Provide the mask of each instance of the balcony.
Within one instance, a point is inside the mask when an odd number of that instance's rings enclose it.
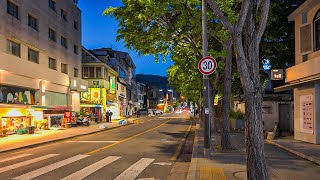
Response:
[[[286,83],[291,83],[295,81],[306,80],[310,80],[315,79],[320,77],[320,70],[319,65],[320,67],[320,56],[302,63],[296,65],[287,69],[286,70]]]

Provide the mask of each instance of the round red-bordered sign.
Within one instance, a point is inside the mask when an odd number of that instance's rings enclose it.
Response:
[[[213,73],[216,69],[217,65],[217,63],[215,59],[209,56],[207,56],[205,57],[200,60],[198,64],[198,68],[201,73],[205,75],[209,75]]]

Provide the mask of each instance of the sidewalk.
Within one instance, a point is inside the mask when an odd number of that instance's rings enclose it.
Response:
[[[217,146],[214,147],[214,153],[212,153],[212,159],[208,159],[204,158],[203,145],[203,131],[200,127],[197,131],[195,136],[194,147],[191,161],[188,173],[187,180],[208,180],[212,179],[217,180],[233,180],[246,179],[246,161],[245,156],[238,151],[240,150],[232,150],[221,153],[221,147],[219,146],[220,142],[220,137],[213,134],[212,140],[213,144]],[[233,137],[232,144],[236,143]]]
[[[201,128],[196,131],[192,157],[188,173],[187,180],[208,180],[212,179],[223,180],[227,179],[230,180],[247,179],[246,174],[246,152],[243,133],[232,132],[230,133],[231,143],[235,150],[225,151],[221,152],[220,141],[220,134],[212,134],[212,143],[214,146],[214,151],[211,159],[205,159],[204,157],[203,146],[204,134]],[[272,144],[285,150],[295,154],[310,161],[317,163],[319,166],[320,160],[320,145],[311,144],[295,140],[292,138],[283,138],[270,141],[266,141],[266,143]],[[290,176],[285,173],[290,170],[295,171],[295,170],[289,167],[289,165],[295,166],[299,165],[299,162],[295,162],[297,159],[282,156],[281,151],[276,151],[269,146],[265,146],[265,151],[270,180],[271,179],[284,179]],[[293,173],[289,175],[293,178]],[[289,158],[285,160],[280,158]]]
[[[313,144],[297,140],[294,140],[292,136],[288,137],[271,140],[266,140],[267,143],[274,145],[278,147],[294,154],[300,157],[308,160],[320,165],[320,145]]]
[[[62,130],[52,130],[36,131],[35,134],[14,135],[10,135],[6,137],[0,138],[0,153],[6,152],[8,151],[31,147],[52,142],[60,141],[66,139],[83,135],[93,134],[98,132],[107,130],[122,126],[125,126],[123,125],[118,124],[118,121],[114,121],[111,123],[101,123],[97,124],[93,122],[92,125],[88,126],[80,126],[69,128]],[[133,123],[133,121],[137,120],[139,118],[129,118],[128,121],[129,121],[127,125],[129,125]],[[107,128],[100,128],[101,125],[106,125]],[[141,118],[142,119],[145,117]]]

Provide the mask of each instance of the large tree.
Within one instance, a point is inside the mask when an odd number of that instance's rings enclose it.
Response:
[[[224,8],[218,5],[215,0],[206,0],[212,9],[217,15],[224,26],[231,33],[236,55],[236,59],[245,98],[245,108],[246,112],[245,129],[247,160],[247,175],[248,179],[252,179],[267,180],[268,178],[264,152],[264,141],[262,121],[262,109],[263,87],[260,78],[260,66],[259,49],[261,40],[266,26],[269,9],[270,0],[244,0],[241,2],[241,8],[238,20],[234,23],[230,22],[222,11],[220,10]]]

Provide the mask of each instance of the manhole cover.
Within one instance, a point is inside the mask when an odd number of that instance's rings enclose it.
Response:
[[[245,171],[238,171],[234,173],[233,172],[233,176],[238,179],[243,180],[247,180],[247,172]]]

